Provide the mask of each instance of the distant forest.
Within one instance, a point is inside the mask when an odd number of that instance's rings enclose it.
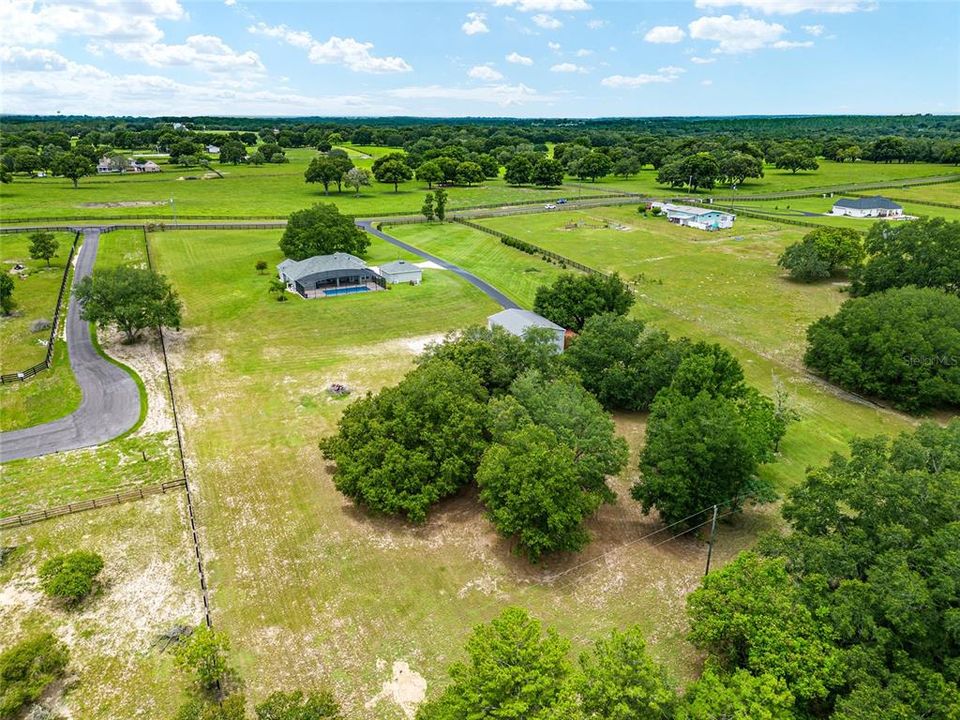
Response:
[[[628,178],[647,165],[658,171],[658,182],[676,187],[710,188],[719,183],[736,185],[751,177],[763,177],[764,163],[792,171],[817,170],[819,158],[841,162],[911,163],[920,162],[960,165],[960,116],[913,115],[909,116],[758,116],[727,118],[618,118],[585,120],[490,118],[317,118],[165,117],[7,116],[0,118],[0,181],[11,182],[14,175],[49,171],[67,177],[89,175],[102,159],[132,151],[167,154],[169,161],[187,166],[208,162],[216,155],[220,163],[286,163],[285,148],[314,148],[324,154],[345,153],[337,145],[384,146],[404,151],[388,160],[399,162],[424,179],[453,181],[460,177],[478,179],[498,176],[503,166],[508,184],[556,184],[565,174],[592,181],[610,174]]]

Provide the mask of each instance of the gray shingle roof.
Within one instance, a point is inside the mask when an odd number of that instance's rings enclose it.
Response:
[[[878,209],[884,209],[893,210],[902,209],[902,206],[882,196],[872,196],[874,197],[856,198],[853,199],[845,198],[840,199],[835,202],[835,206],[861,210]]]
[[[338,252],[331,255],[314,256],[300,261],[285,260],[277,266],[278,271],[295,281],[307,276],[322,272],[337,270],[363,269],[367,267],[363,260],[347,253]]]
[[[520,309],[507,309],[492,315],[487,319],[494,325],[502,327],[513,334],[522,335],[524,331],[531,327],[543,327],[563,331],[561,326],[531,311]]]
[[[413,263],[403,260],[398,260],[380,265],[380,269],[381,273],[394,273],[413,272],[420,271],[420,268]]]

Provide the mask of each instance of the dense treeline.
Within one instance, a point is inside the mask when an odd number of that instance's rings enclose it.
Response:
[[[864,720],[878,718],[955,720],[960,710],[960,635],[957,631],[960,591],[960,421],[943,428],[930,423],[891,441],[884,437],[852,441],[849,458],[837,455],[825,466],[809,470],[805,481],[790,492],[781,512],[788,528],[763,536],[758,551],[747,551],[721,570],[709,574],[687,600],[691,642],[707,655],[701,675],[681,695],[670,677],[647,654],[642,631],[637,626],[602,637],[573,663],[570,659],[571,642],[516,608],[508,608],[490,623],[476,627],[466,644],[466,658],[449,667],[450,682],[419,708],[416,720],[458,720],[462,718],[525,718],[577,720],[717,720],[725,718],[780,720]]]
[[[960,164],[960,121],[950,117],[918,116],[851,120],[846,117],[820,118],[664,119],[588,121],[577,122],[504,120],[483,122],[467,120],[440,123],[426,120],[384,120],[234,119],[199,118],[182,120],[95,118],[6,118],[0,137],[4,173],[55,171],[60,154],[73,151],[94,162],[114,151],[145,150],[168,153],[174,163],[188,166],[202,163],[207,145],[220,147],[220,162],[284,163],[284,148],[312,147],[326,153],[339,143],[396,147],[405,153],[397,162],[415,170],[432,161],[418,179],[469,184],[500,175],[500,166],[507,166],[506,179],[513,184],[558,185],[565,173],[589,181],[613,174],[627,178],[649,165],[658,171],[658,182],[676,187],[710,188],[719,183],[734,185],[763,176],[763,162],[794,172],[817,170],[819,157],[835,161],[920,162]],[[383,182],[401,182],[413,177],[395,166],[392,180],[378,178]],[[552,158],[547,157],[548,142],[555,145]]]

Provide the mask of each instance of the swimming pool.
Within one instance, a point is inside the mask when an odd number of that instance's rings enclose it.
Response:
[[[357,287],[336,288],[328,290],[324,290],[324,297],[329,296],[351,294],[369,291],[369,288],[364,286]]]

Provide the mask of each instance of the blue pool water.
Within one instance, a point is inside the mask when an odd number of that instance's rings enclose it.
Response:
[[[337,288],[324,291],[324,296],[329,296],[351,294],[370,291],[368,287],[349,287],[347,288]]]

